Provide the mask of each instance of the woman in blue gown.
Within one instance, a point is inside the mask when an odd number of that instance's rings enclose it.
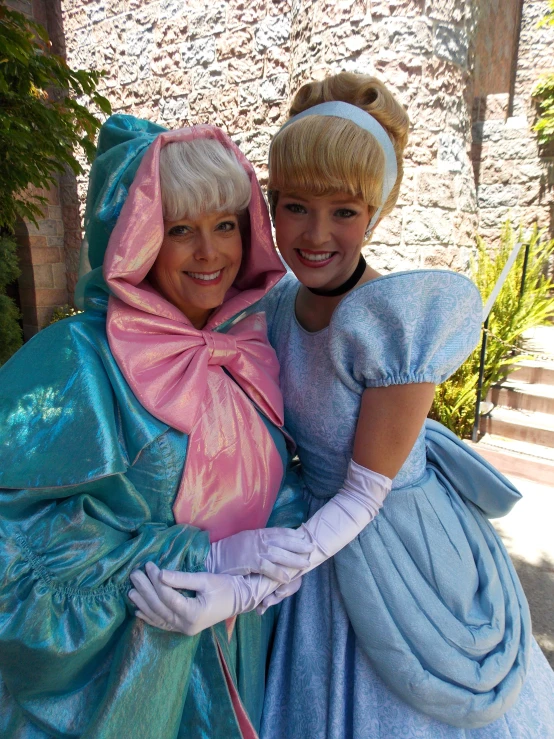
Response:
[[[6,739],[74,738],[256,737],[262,708],[265,661],[273,620],[253,613],[239,614],[257,604],[239,600],[229,619],[190,637],[154,629],[135,616],[129,576],[148,561],[180,572],[199,573],[216,560],[212,572],[224,572],[229,541],[254,544],[242,530],[270,526],[298,526],[305,508],[288,464],[276,359],[266,337],[263,315],[244,315],[282,276],[283,270],[272,243],[268,214],[252,168],[234,144],[219,130],[208,125],[172,132],[128,116],[113,116],[103,127],[90,181],[86,218],[87,254],[92,270],[80,284],[85,312],[43,330],[27,344],[0,370],[0,736]],[[216,575],[222,583],[241,582],[251,599],[269,579],[255,576],[235,558],[232,570],[245,578]],[[162,167],[167,150],[186,146],[185,175],[168,188],[173,170]],[[195,151],[199,158],[195,180],[190,180]],[[197,207],[178,211],[183,198]]]
[[[303,86],[294,99],[290,119],[273,139],[269,167],[269,188],[279,251],[291,270],[265,300],[270,340],[280,359],[286,424],[297,442],[311,517],[341,488],[351,458],[393,478],[392,489],[378,515],[351,543],[304,577],[299,593],[283,602],[270,664],[261,734],[264,739],[546,739],[554,737],[554,675],[533,638],[527,603],[510,559],[488,519],[507,513],[519,497],[517,490],[494,469],[439,424],[425,420],[435,385],[445,380],[473,349],[480,335],[482,308],[477,288],[464,276],[443,270],[417,270],[381,276],[364,263],[357,272],[362,240],[395,205],[402,176],[402,153],[407,140],[408,120],[402,108],[379,81],[365,76],[345,73]],[[374,430],[360,447],[360,424]]]

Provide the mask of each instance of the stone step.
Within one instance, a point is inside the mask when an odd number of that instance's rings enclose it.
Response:
[[[547,447],[489,434],[485,434],[476,444],[469,441],[465,442],[504,475],[522,478],[544,485],[554,486],[554,448]]]
[[[499,451],[529,457],[554,464],[554,448],[492,434],[485,434],[480,438],[479,445],[497,449]]]
[[[526,331],[523,336],[524,340],[523,351],[537,355],[535,358],[540,361],[548,361],[554,364],[554,324],[550,323],[545,325],[535,327]]]
[[[480,430],[482,434],[488,433],[508,438],[548,447],[554,447],[554,415],[518,409],[499,407],[494,408],[488,415],[480,417]]]
[[[501,406],[516,409],[532,411],[543,413],[554,414],[554,385],[519,382],[515,379],[508,378],[502,385],[492,386],[486,399],[492,402],[496,406]]]
[[[525,360],[518,363],[513,372],[511,372],[508,379],[514,381],[523,383],[549,385],[554,385],[554,362],[533,360]]]

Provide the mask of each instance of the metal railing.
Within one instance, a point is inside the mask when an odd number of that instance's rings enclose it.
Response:
[[[481,396],[484,378],[484,373],[487,344],[489,329],[488,330],[490,313],[503,286],[509,273],[515,262],[522,246],[525,246],[524,258],[520,288],[520,299],[524,292],[530,245],[529,241],[525,242],[519,242],[515,244],[497,281],[492,292],[486,302],[483,311],[483,324],[479,368],[475,414],[475,419],[472,432],[472,441],[477,442],[479,433],[480,417]]]

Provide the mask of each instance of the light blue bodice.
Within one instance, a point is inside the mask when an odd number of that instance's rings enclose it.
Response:
[[[280,381],[285,400],[285,424],[297,442],[305,483],[315,497],[332,496],[343,482],[351,455],[362,393],[365,388],[417,382],[440,383],[458,367],[478,341],[482,315],[480,296],[474,284],[463,276],[446,271],[417,271],[385,276],[364,285],[350,293],[337,307],[329,327],[317,332],[309,332],[302,328],[295,316],[294,306],[300,283],[289,273],[266,299],[270,338],[281,362]],[[424,428],[394,482],[394,487],[403,487],[424,475],[426,464]]]
[[[520,497],[512,484],[441,425],[428,420],[397,477],[380,513],[359,536],[335,556],[305,576],[300,592],[283,604],[270,666],[261,735],[262,739],[444,739],[503,739],[551,736],[546,728],[554,714],[545,697],[554,687],[554,676],[533,640],[527,604],[511,562],[487,517],[504,515]],[[342,484],[351,453],[362,394],[365,388],[417,382],[440,383],[459,366],[479,340],[482,315],[480,295],[469,279],[451,272],[422,270],[380,277],[352,291],[336,308],[329,327],[311,334],[301,327],[294,314],[299,284],[290,273],[264,300],[270,337],[280,360],[286,424],[297,443],[311,516]]]

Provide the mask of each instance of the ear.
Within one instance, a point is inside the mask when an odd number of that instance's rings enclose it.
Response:
[[[369,225],[375,213],[375,210],[370,208],[368,205],[369,210],[370,210],[365,233],[365,237],[366,239],[375,232],[376,229],[379,225],[383,217],[384,216],[379,217],[371,229],[371,232],[369,229]]]

